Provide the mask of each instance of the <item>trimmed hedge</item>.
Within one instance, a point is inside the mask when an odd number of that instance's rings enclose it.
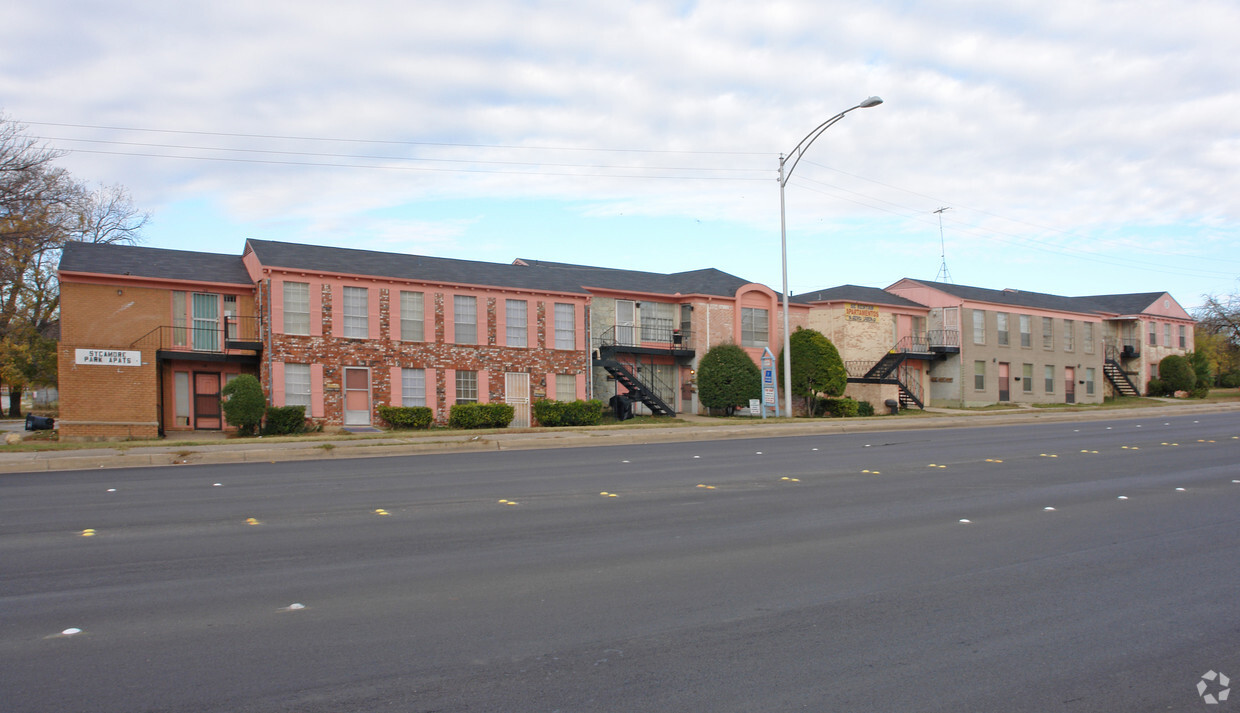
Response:
[[[538,423],[543,427],[585,426],[598,425],[602,420],[604,405],[601,400],[578,400],[570,402],[563,402],[552,400],[541,400],[533,403],[533,414]]]
[[[223,412],[227,422],[237,428],[239,434],[250,436],[257,434],[265,412],[266,402],[262,387],[257,378],[249,374],[242,374],[225,385],[221,391]]]
[[[845,397],[846,398],[828,398],[818,401],[815,415],[845,418],[858,416],[860,407],[859,403],[853,399]]]
[[[511,405],[503,403],[472,403],[468,404],[455,404],[451,406],[449,416],[449,427],[457,429],[504,428],[510,424],[514,417],[514,410]]]
[[[869,401],[860,401],[858,404],[858,416],[864,417],[875,416],[875,408]]]
[[[305,415],[305,406],[270,407],[266,408],[266,421],[263,428],[263,435],[278,435],[302,433],[307,431]]]
[[[428,407],[398,407],[383,405],[378,407],[378,415],[394,429],[428,429],[433,421],[433,411]]]

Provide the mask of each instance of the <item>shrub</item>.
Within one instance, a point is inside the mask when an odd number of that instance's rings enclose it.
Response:
[[[1154,378],[1148,382],[1147,391],[1147,395],[1151,397],[1157,397],[1166,395],[1166,388],[1164,383],[1158,378]]]
[[[398,407],[382,405],[378,407],[378,416],[395,429],[428,429],[433,420],[433,411],[428,407]]]
[[[1163,384],[1164,391],[1171,395],[1177,391],[1191,391],[1196,385],[1197,378],[1191,364],[1186,358],[1176,355],[1171,355],[1162,359],[1158,367],[1159,377]]]
[[[512,406],[504,403],[471,403],[467,404],[455,404],[451,406],[449,416],[449,427],[459,429],[498,428],[506,428],[511,422],[515,414]]]
[[[279,435],[301,433],[307,431],[305,416],[305,406],[270,407],[266,408],[266,420],[263,430],[264,435]]]
[[[1219,381],[1221,387],[1228,388],[1236,388],[1240,387],[1240,372],[1229,372],[1229,373],[1221,375]]]
[[[791,382],[792,394],[806,398],[807,414],[818,412],[815,403],[819,394],[829,397],[837,397],[843,394],[847,384],[847,374],[837,349],[827,337],[815,330],[798,327],[789,338],[792,365]],[[784,384],[784,357],[782,349],[777,360],[779,382]]]
[[[1208,384],[1202,383],[1193,388],[1189,393],[1191,398],[1199,399],[1203,399],[1209,396],[1210,389]]]
[[[734,344],[719,344],[709,350],[701,359],[698,366],[697,383],[700,403],[709,408],[725,409],[730,416],[738,405],[746,405],[750,399],[761,398],[762,376],[758,367],[743,348]]]
[[[604,405],[602,401],[596,400],[578,400],[571,402],[563,402],[551,400],[542,400],[534,403],[533,408],[534,417],[539,424],[546,427],[575,426],[583,426],[598,425],[602,420]]]
[[[266,407],[266,401],[260,382],[254,375],[242,374],[226,384],[221,391],[223,412],[228,423],[236,427],[241,435],[255,435],[260,427]]]
[[[869,401],[860,401],[858,404],[858,416],[867,417],[875,415],[875,408]]]
[[[816,415],[845,418],[858,416],[860,407],[859,403],[851,398],[846,397],[844,398],[828,398],[819,400],[817,403]],[[871,405],[871,414],[873,409]]]

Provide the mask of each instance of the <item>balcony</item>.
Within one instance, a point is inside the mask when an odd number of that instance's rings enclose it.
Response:
[[[1139,358],[1141,354],[1141,347],[1142,341],[1138,338],[1107,338],[1105,341],[1105,350],[1107,359],[1118,361]]]
[[[695,352],[691,345],[692,335],[689,330],[655,325],[643,325],[639,327],[631,325],[616,325],[602,332],[595,341],[595,347],[603,352],[657,355],[670,355],[674,357],[693,357]]]
[[[222,328],[199,326],[164,326],[156,327],[133,343],[133,347],[155,348],[159,359],[195,359],[207,361],[248,361],[257,359],[257,354],[263,347],[260,332],[260,323],[257,317],[226,316]]]

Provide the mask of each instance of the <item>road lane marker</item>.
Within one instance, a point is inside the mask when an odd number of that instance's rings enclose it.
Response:
[[[117,489],[116,488],[110,488],[105,491],[109,493],[113,493],[117,492]]]
[[[1044,511],[1054,511],[1057,509],[1056,508],[1049,506],[1043,508]]]
[[[246,519],[246,521],[248,525],[257,525],[261,524],[259,520],[255,518],[251,517]]]
[[[1128,496],[1121,495],[1116,497],[1119,500],[1127,500],[1129,499]]]
[[[391,514],[384,509],[380,508],[374,510],[374,513],[381,516],[387,516]]]
[[[704,484],[697,484],[696,486],[697,488],[710,489],[715,489],[716,486]]]
[[[971,524],[971,520],[967,519],[961,519],[960,518],[959,523],[964,524]]]
[[[279,611],[298,611],[303,610],[307,608],[304,604],[300,603],[293,603],[286,607],[282,607]]]
[[[92,528],[89,528],[82,531],[81,536],[84,537],[92,537],[96,535],[96,530]]]
[[[1178,492],[1185,492],[1186,490],[1186,488],[1182,487],[1178,487],[1174,489]]]

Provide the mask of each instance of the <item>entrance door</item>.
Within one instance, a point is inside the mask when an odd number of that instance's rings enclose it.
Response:
[[[1009,378],[1009,363],[998,363],[998,370],[999,402],[1005,402],[1010,401]]]
[[[524,373],[505,373],[505,402],[513,407],[514,417],[510,427],[519,428],[529,428],[530,422],[529,374]]]
[[[629,346],[636,345],[635,325],[636,321],[636,305],[634,301],[628,300],[616,300],[616,319],[615,332],[617,344]]]
[[[195,420],[194,427],[198,430],[220,430],[222,426],[221,401],[220,393],[221,381],[220,372],[194,372],[194,412]]]
[[[1075,367],[1065,367],[1065,399],[1066,403],[1075,403]]]
[[[367,426],[371,425],[370,408],[370,391],[369,368],[363,368],[345,367],[344,372],[345,389],[344,426]]]

